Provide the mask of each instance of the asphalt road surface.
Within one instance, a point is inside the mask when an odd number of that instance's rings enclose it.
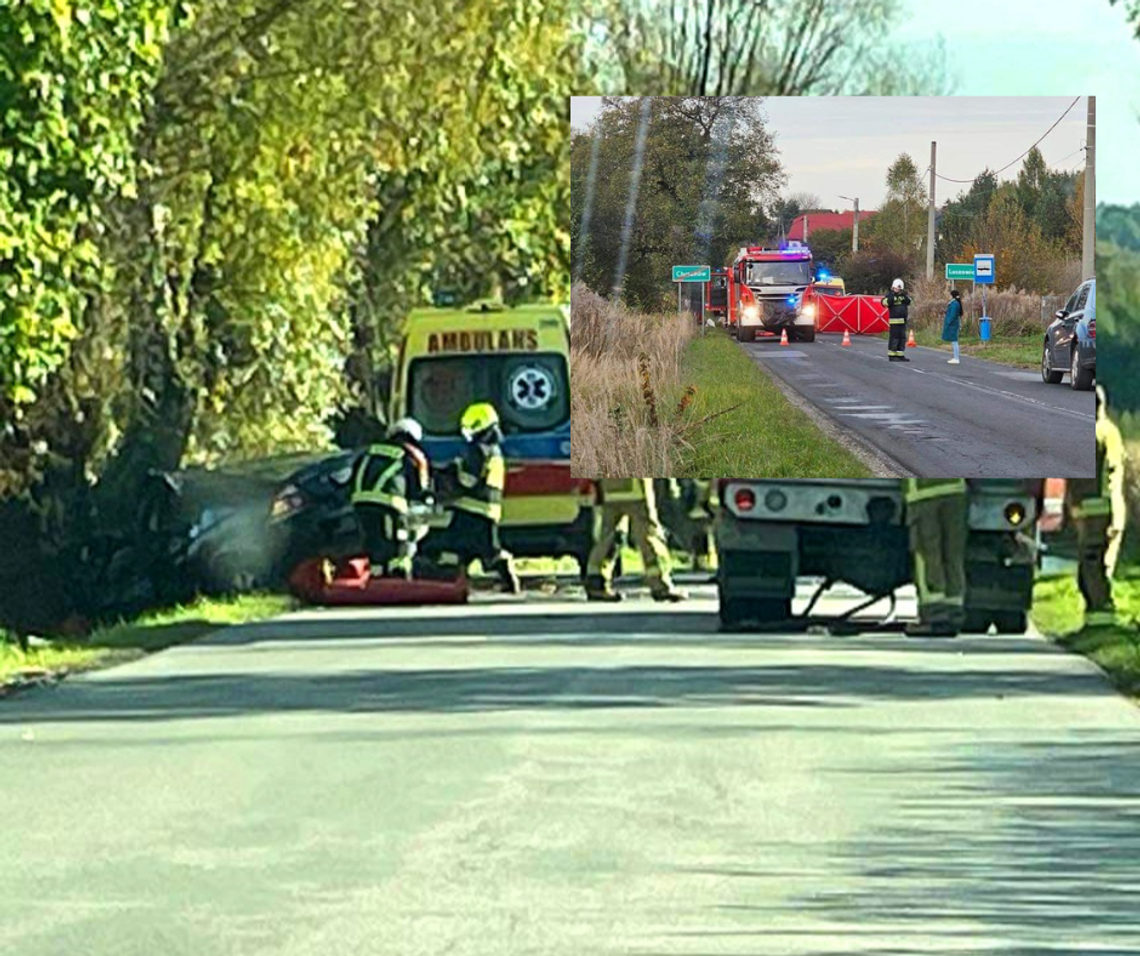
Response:
[[[783,346],[772,340],[740,345],[763,367],[839,424],[919,477],[1087,477],[1095,473],[1095,398],[1092,392],[1077,392],[1065,385],[1045,385],[1036,372],[963,356],[961,366],[947,365],[947,352],[919,347],[906,349],[910,364],[887,362],[885,338],[854,336],[850,347],[842,347],[840,336],[819,336],[815,342]]]
[[[599,610],[559,597],[436,610],[311,612],[233,630],[120,667],[18,695],[0,704],[0,806],[5,832],[0,882],[0,951],[20,956],[296,956],[545,954],[665,956],[1140,953],[1140,711],[1111,692],[1097,670],[1034,636],[921,641],[875,632],[856,637],[719,634],[709,587],[679,609],[637,600]]]

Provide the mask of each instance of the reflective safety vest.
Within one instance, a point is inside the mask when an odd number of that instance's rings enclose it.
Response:
[[[406,453],[402,447],[389,444],[377,444],[369,447],[357,463],[352,483],[351,501],[353,505],[364,504],[384,505],[401,514],[408,514],[408,502],[406,496],[406,482],[404,474]]]
[[[458,460],[458,479],[465,492],[452,505],[457,509],[481,516],[497,523],[501,520],[503,492],[505,485],[505,461],[499,445],[475,445],[468,449],[468,454]]]
[[[655,498],[651,479],[643,478],[631,478],[629,479],[603,479],[599,481],[600,503],[623,503],[643,501],[650,502],[655,502]]]
[[[950,495],[965,495],[967,491],[967,483],[965,479],[959,478],[909,478],[903,480],[903,489],[907,503],[913,503],[925,500],[944,497]]]

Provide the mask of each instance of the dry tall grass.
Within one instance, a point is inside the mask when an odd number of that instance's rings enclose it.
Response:
[[[671,477],[683,428],[683,413],[675,414],[683,401],[684,385],[680,377],[681,354],[695,329],[691,317],[672,314],[642,315],[608,302],[579,283],[572,291],[571,355],[572,473],[579,477]]]
[[[1041,295],[1011,288],[1003,290],[986,289],[986,313],[994,319],[994,335],[1004,337],[1035,335],[1042,332],[1053,313],[1080,284],[1080,262],[1059,265],[1056,274],[1058,297],[1047,303],[1043,314]],[[923,277],[910,281],[907,291],[914,302],[909,316],[914,328],[940,330],[948,301],[950,286],[943,278],[937,277],[929,280]],[[980,289],[970,290],[969,284],[961,283],[963,309],[968,323],[974,322],[981,313],[982,296]]]

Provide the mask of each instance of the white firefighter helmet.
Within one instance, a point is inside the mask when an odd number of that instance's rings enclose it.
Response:
[[[896,278],[892,283],[892,291],[897,292],[901,292],[904,288],[904,284],[902,278]]]
[[[396,438],[402,435],[408,437],[418,444],[422,442],[423,434],[423,430],[421,425],[415,418],[409,417],[404,417],[395,422],[390,428],[389,433],[389,438]]]

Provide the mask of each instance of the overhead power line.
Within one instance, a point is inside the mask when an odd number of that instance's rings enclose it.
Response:
[[[956,210],[946,211],[946,204],[939,211],[941,215],[947,215],[953,218],[974,218],[986,215],[987,211],[972,213],[960,212]],[[998,186],[989,189],[977,191],[972,194],[974,196],[979,196],[994,192],[1011,183],[999,183]],[[1078,162],[1058,171],[1064,173],[1070,173],[1075,171],[1083,165],[1085,159],[1081,158]],[[958,200],[953,200],[950,202],[955,202]]]
[[[1065,117],[1079,100],[1078,95],[1064,112],[1041,137],[1020,155],[1001,169],[994,171],[995,175],[999,174],[1014,165],[1022,159],[1034,148],[1048,136]],[[949,182],[960,183],[972,183],[974,179],[953,179],[936,173],[936,178]]]

